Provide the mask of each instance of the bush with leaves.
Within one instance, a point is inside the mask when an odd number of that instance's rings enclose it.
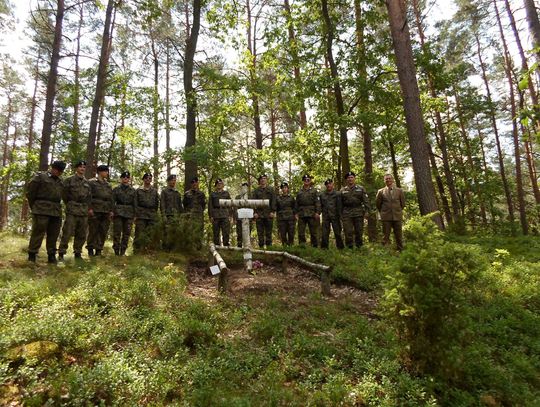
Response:
[[[471,331],[471,326],[467,303],[474,286],[486,264],[475,246],[459,244],[445,241],[442,234],[428,216],[409,221],[405,230],[407,245],[399,260],[397,272],[390,276],[385,285],[385,293],[382,303],[383,313],[397,331],[400,338],[403,342],[404,357],[410,368],[419,373],[433,375],[444,380],[452,380],[458,373],[463,353],[460,351]]]

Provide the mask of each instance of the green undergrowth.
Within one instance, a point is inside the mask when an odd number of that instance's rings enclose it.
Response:
[[[179,254],[159,253],[121,258],[112,256],[76,263],[68,257],[65,265],[47,266],[42,258],[35,267],[25,262],[24,239],[4,234],[0,253],[0,404],[63,405],[297,406],[415,406],[438,405],[459,406],[538,405],[540,384],[540,266],[517,246],[539,247],[536,238],[499,239],[494,242],[477,238],[439,237],[426,233],[446,248],[431,257],[429,243],[420,251],[422,237],[401,256],[392,251],[370,244],[358,251],[319,250],[295,247],[290,251],[315,262],[332,265],[335,282],[379,293],[382,299],[396,288],[401,295],[382,302],[374,317],[360,314],[356,303],[347,297],[327,299],[315,291],[306,297],[269,291],[252,291],[229,297],[199,298],[189,293],[186,269],[190,260],[204,261],[206,253],[188,257]],[[415,294],[413,302],[407,295],[420,292],[412,276],[419,271],[411,264],[423,268],[424,278],[440,279],[455,271],[463,284],[434,284],[453,299],[441,308],[423,307],[438,299]],[[426,336],[404,335],[406,331],[426,322],[428,318],[439,318],[449,329],[437,331],[444,337],[430,338],[423,358],[410,352]],[[407,312],[391,315],[397,304],[408,305]],[[450,325],[436,309],[453,316]],[[240,262],[239,254],[233,254],[226,261]],[[438,369],[428,369],[430,358],[437,363]],[[445,339],[452,352],[442,352]]]

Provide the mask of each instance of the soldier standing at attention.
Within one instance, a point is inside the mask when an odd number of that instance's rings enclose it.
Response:
[[[184,195],[183,202],[185,210],[189,213],[189,218],[195,228],[194,232],[196,237],[197,248],[200,249],[202,246],[202,242],[204,227],[204,210],[206,206],[206,198],[203,192],[199,188],[199,181],[198,177],[193,177],[191,181],[190,188]]]
[[[90,207],[91,201],[91,191],[89,183],[84,176],[86,165],[86,161],[79,161],[75,167],[75,174],[63,181],[63,198],[66,208],[66,217],[64,222],[59,250],[59,259],[63,260],[72,236],[74,237],[73,248],[75,259],[81,259],[82,248],[87,237],[88,221],[88,217],[93,215],[92,210]]]
[[[295,199],[291,195],[289,191],[289,187],[287,182],[284,182],[280,185],[281,193],[277,198],[277,217],[279,234],[283,245],[293,245],[294,241],[295,229],[296,222],[295,215]]]
[[[62,223],[62,212],[61,203],[63,187],[60,177],[67,165],[61,161],[54,161],[51,165],[51,169],[46,172],[41,172],[35,175],[28,185],[26,194],[29,205],[32,212],[32,229],[28,249],[28,260],[32,262],[36,262],[36,257],[46,233],[47,236],[46,241],[46,247],[49,263],[56,263],[56,246]]]
[[[241,248],[243,244],[242,219],[238,219],[238,215],[237,210],[233,210],[233,218],[236,222],[237,242],[237,247]],[[248,182],[243,182],[241,188],[241,194],[237,195],[234,199],[248,199]],[[251,230],[251,223],[250,225],[250,232]]]
[[[345,242],[348,248],[353,248],[353,240],[358,248],[363,245],[363,232],[364,216],[366,209],[369,209],[368,196],[363,186],[356,185],[355,180],[356,176],[354,172],[349,172],[345,175],[346,185],[341,189],[342,203],[343,204],[341,215],[345,237]]]
[[[259,187],[254,190],[251,199],[268,199],[271,207],[263,207],[255,209],[254,219],[256,220],[256,224],[258,241],[260,247],[268,246],[272,245],[272,236],[273,220],[276,209],[276,195],[273,189],[268,186],[268,177],[264,174],[258,177]]]
[[[339,249],[343,249],[344,245],[341,233],[341,220],[340,218],[342,210],[342,203],[341,194],[334,189],[334,184],[332,179],[327,179],[324,184],[326,189],[320,195],[322,214],[322,231],[321,248],[329,248],[329,241],[330,229],[333,230],[336,242],[336,247]]]
[[[136,191],[130,184],[130,173],[127,171],[123,171],[120,176],[120,185],[113,189],[114,210],[113,231],[113,248],[116,256],[121,256],[125,255],[127,249],[133,221],[134,215],[135,195]]]
[[[385,174],[384,179],[386,187],[378,190],[376,197],[376,206],[379,211],[383,227],[383,232],[384,236],[383,241],[384,246],[390,244],[390,233],[393,228],[397,249],[400,252],[403,248],[402,230],[403,210],[405,206],[405,196],[402,189],[395,186],[393,176],[390,174]]]
[[[317,235],[321,210],[321,206],[318,192],[311,184],[311,177],[307,174],[302,177],[303,186],[296,196],[296,216],[298,220],[298,236],[299,244],[306,244],[306,239],[305,232],[307,223],[309,228],[311,243],[312,247],[318,247],[318,237]]]
[[[109,174],[109,169],[107,165],[99,165],[97,168],[97,177],[89,181],[92,197],[90,208],[92,213],[88,219],[89,227],[87,242],[87,248],[89,256],[101,256],[105,241],[107,237],[111,219],[113,215],[113,208],[114,204],[113,197],[112,188],[107,179]]]
[[[209,201],[208,212],[213,231],[213,241],[215,245],[220,245],[220,231],[222,236],[224,246],[229,246],[230,230],[230,224],[231,210],[226,207],[220,207],[219,202],[220,199],[231,199],[229,192],[224,190],[224,183],[219,177],[215,182],[216,191],[212,192]]]
[[[160,208],[165,230],[164,237],[163,248],[166,250],[171,250],[173,246],[172,243],[171,229],[173,226],[174,219],[183,212],[183,208],[181,196],[179,192],[176,189],[177,176],[174,174],[170,174],[167,178],[167,187],[161,191],[160,198]]]
[[[145,173],[142,178],[143,182],[143,186],[137,189],[135,195],[135,201],[134,205],[135,209],[135,224],[134,251],[140,251],[140,249],[147,248],[149,244],[149,238],[150,228],[155,225],[157,218],[157,214],[159,207],[159,198],[157,190],[152,185],[152,175],[149,173]]]

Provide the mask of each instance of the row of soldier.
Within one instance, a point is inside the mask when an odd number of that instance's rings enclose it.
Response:
[[[45,235],[49,263],[56,262],[56,244],[62,228],[62,233],[58,250],[59,259],[63,259],[72,236],[74,257],[80,259],[83,246],[86,240],[89,256],[101,256],[111,221],[113,221],[113,248],[116,255],[124,255],[127,249],[132,226],[135,222],[134,252],[143,248],[148,239],[147,233],[156,224],[160,210],[167,234],[167,226],[177,215],[186,212],[193,223],[195,233],[202,236],[206,197],[199,187],[198,178],[193,178],[189,189],[182,198],[176,188],[176,176],[170,175],[167,179],[167,187],[162,190],[160,196],[152,184],[152,175],[147,173],[142,177],[143,185],[135,190],[131,185],[130,173],[126,171],[120,175],[120,185],[113,189],[108,181],[108,167],[104,165],[97,166],[97,177],[91,180],[85,179],[86,163],[82,160],[75,165],[75,174],[61,182],[61,176],[66,166],[65,162],[55,161],[49,171],[38,173],[29,183],[27,197],[33,216],[32,233],[28,250],[29,260],[34,262]],[[269,207],[256,209],[254,217],[257,231],[258,242],[261,247],[272,245],[273,218],[277,218],[279,234],[283,245],[293,245],[295,230],[298,221],[298,242],[303,245],[306,241],[306,228],[310,228],[311,244],[315,247],[319,246],[318,231],[322,214],[322,234],[320,244],[321,248],[328,248],[330,229],[334,232],[336,245],[339,249],[362,245],[363,226],[365,213],[369,210],[369,202],[365,189],[356,184],[356,176],[352,171],[345,175],[346,184],[338,193],[331,178],[325,181],[325,190],[320,193],[313,187],[311,177],[307,175],[302,176],[303,186],[294,198],[286,182],[282,183],[278,195],[268,184],[267,175],[261,175],[258,179],[259,186],[248,197],[247,184],[243,184],[243,193],[235,198],[268,199]],[[386,174],[385,179],[386,187],[378,191],[376,202],[383,222],[384,242],[388,244],[391,229],[393,229],[398,249],[402,248],[401,228],[402,210],[405,204],[403,191],[393,185],[392,175]],[[214,243],[228,246],[230,238],[230,218],[235,217],[235,213],[219,204],[219,200],[231,198],[221,179],[217,179],[208,203],[208,213],[212,226]],[[242,241],[241,221],[237,220],[236,226],[239,245]],[[66,214],[63,226],[61,200],[65,203]],[[342,238],[342,227],[345,235],[345,245]]]

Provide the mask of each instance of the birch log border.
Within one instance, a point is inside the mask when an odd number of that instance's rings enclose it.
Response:
[[[216,249],[216,247],[213,243],[209,245],[209,249],[211,254],[211,261],[219,266],[220,272],[218,283],[218,291],[224,293],[229,290],[229,284],[228,286],[229,278],[228,280],[229,269],[221,256]]]

